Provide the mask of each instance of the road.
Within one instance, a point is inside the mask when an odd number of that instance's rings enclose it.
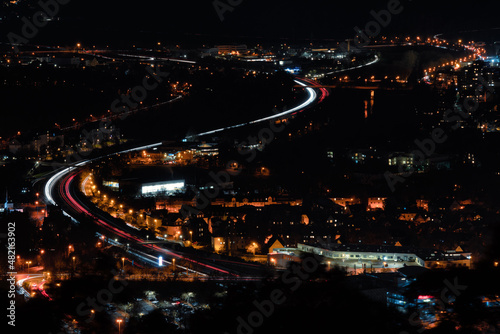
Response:
[[[189,264],[189,268],[176,265],[176,267],[204,277],[212,275],[230,277],[237,279],[246,279],[250,276],[255,277],[262,275],[262,266],[248,263],[221,259],[208,253],[206,255],[192,254],[171,249],[154,244],[150,244],[141,236],[140,231],[100,210],[78,193],[78,176],[82,167],[93,161],[100,160],[108,156],[103,156],[98,158],[81,161],[69,167],[64,168],[56,173],[45,182],[44,194],[47,203],[60,206],[64,214],[70,217],[76,223],[86,220],[92,220],[97,226],[99,235],[104,237],[110,243],[116,246],[122,247],[132,256],[138,258],[144,262],[154,266],[159,266],[160,256],[163,260],[162,265],[171,265],[173,259]],[[306,87],[307,99],[300,105],[280,113],[248,122],[199,134],[201,136],[224,131],[233,128],[262,122],[298,113],[324,100],[328,95],[327,89]],[[162,145],[162,142],[113,153],[119,154],[148,149]],[[319,86],[315,81],[296,77],[296,82],[303,86]]]
[[[195,138],[213,134],[253,124],[257,124],[263,122],[281,118],[299,113],[315,104],[320,103],[330,94],[326,88],[318,88],[319,84],[313,80],[303,78],[295,77],[295,83],[305,88],[308,95],[306,100],[304,102],[297,106],[279,113],[247,122],[204,132],[185,138],[186,141]]]
[[[172,264],[174,258],[176,262],[176,268],[202,277],[211,275],[235,277],[242,277],[260,275],[261,266],[242,262],[223,260],[212,258],[210,253],[202,254],[189,254],[185,252],[171,249],[147,242],[152,240],[143,237],[139,230],[127,224],[123,221],[115,218],[97,208],[87,200],[78,191],[78,176],[81,169],[73,169],[58,179],[55,183],[54,191],[51,195],[65,210],[65,212],[78,221],[91,220],[97,225],[99,234],[105,242],[114,246],[121,247],[133,257],[151,265],[159,267]],[[160,256],[163,260],[160,266]]]

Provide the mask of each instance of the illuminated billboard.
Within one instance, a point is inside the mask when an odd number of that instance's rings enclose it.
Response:
[[[142,185],[142,196],[153,196],[157,194],[165,194],[169,195],[184,191],[185,184],[185,180],[176,180],[172,181],[168,181],[151,183],[147,183]]]

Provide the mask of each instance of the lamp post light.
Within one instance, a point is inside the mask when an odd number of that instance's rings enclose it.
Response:
[[[33,261],[26,261],[26,263],[28,266],[28,276],[29,274],[29,267],[32,262]]]
[[[124,271],[124,264],[125,258],[123,257],[121,258],[122,262],[122,274]]]
[[[175,259],[176,258],[172,259],[173,270],[175,273]]]
[[[75,263],[76,257],[74,256],[72,257],[73,265],[73,271],[75,271]]]
[[[124,321],[121,319],[117,319],[116,321],[118,324],[119,330],[119,334],[121,333],[121,323]]]
[[[193,235],[193,231],[189,231],[191,244],[193,242],[192,235]]]

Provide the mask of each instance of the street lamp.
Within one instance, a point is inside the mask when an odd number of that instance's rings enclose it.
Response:
[[[122,274],[124,270],[124,262],[125,258],[123,257],[121,258],[122,262]]]
[[[26,261],[26,263],[28,266],[28,276],[29,274],[29,267],[32,262],[33,261]]]
[[[189,231],[190,236],[190,240],[192,244],[193,239],[192,238],[193,231]]]
[[[119,334],[121,333],[121,324],[123,320],[121,319],[117,319],[116,322],[118,323],[119,329]]]
[[[72,257],[73,263],[73,271],[75,271],[75,263],[76,257],[74,256]]]
[[[175,271],[175,259],[176,258],[172,259],[173,271]]]

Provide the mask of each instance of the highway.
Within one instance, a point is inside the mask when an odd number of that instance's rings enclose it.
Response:
[[[328,90],[324,88],[311,88],[310,86],[316,87],[320,85],[313,80],[308,79],[304,78],[300,78],[296,77],[294,82],[303,87],[304,87],[308,95],[307,99],[304,102],[297,106],[279,113],[247,122],[234,125],[226,127],[215,129],[205,132],[199,133],[195,135],[185,138],[185,140],[189,140],[198,137],[209,135],[252,124],[255,124],[280,118],[300,112],[311,106],[316,103],[321,103],[329,94]],[[315,92],[318,90],[319,93]]]
[[[216,276],[242,280],[256,279],[263,274],[263,266],[238,261],[224,260],[210,253],[200,254],[192,254],[149,243],[141,235],[139,230],[128,225],[123,221],[110,216],[96,207],[76,190],[79,188],[78,182],[82,167],[93,161],[97,161],[111,155],[107,155],[97,158],[81,161],[56,172],[45,184],[44,193],[47,204],[57,205],[61,207],[64,214],[69,217],[76,223],[91,221],[95,223],[98,230],[98,234],[114,246],[121,247],[132,256],[147,264],[158,267],[165,265],[171,265],[174,259],[176,260],[176,267],[203,278]],[[201,136],[224,131],[229,129],[262,122],[298,113],[324,100],[328,95],[328,91],[324,88],[316,88],[306,87],[307,99],[298,106],[277,114],[229,127],[217,129],[199,134]],[[116,152],[113,155],[148,149],[162,145],[161,142]],[[296,83],[305,86],[320,86],[312,80],[296,78]],[[182,263],[187,266],[178,266]],[[160,265],[160,256],[162,260]]]
[[[361,68],[368,66],[370,66],[378,62],[380,59],[376,54],[374,60],[362,65],[351,67],[350,68],[333,71],[324,74],[326,75],[330,75],[344,72]]]
[[[152,266],[159,267],[172,264],[174,258],[176,262],[176,268],[201,277],[213,275],[217,276],[236,277],[258,276],[262,267],[258,265],[220,259],[212,257],[210,253],[202,254],[190,254],[160,246],[156,244],[147,244],[149,240],[140,235],[139,230],[128,225],[124,221],[115,218],[97,208],[78,193],[78,175],[82,173],[80,169],[72,169],[58,178],[51,188],[52,196],[65,210],[68,215],[80,222],[92,221],[97,225],[98,235],[102,237],[104,242],[122,248],[133,257]],[[162,260],[160,265],[160,256]]]

